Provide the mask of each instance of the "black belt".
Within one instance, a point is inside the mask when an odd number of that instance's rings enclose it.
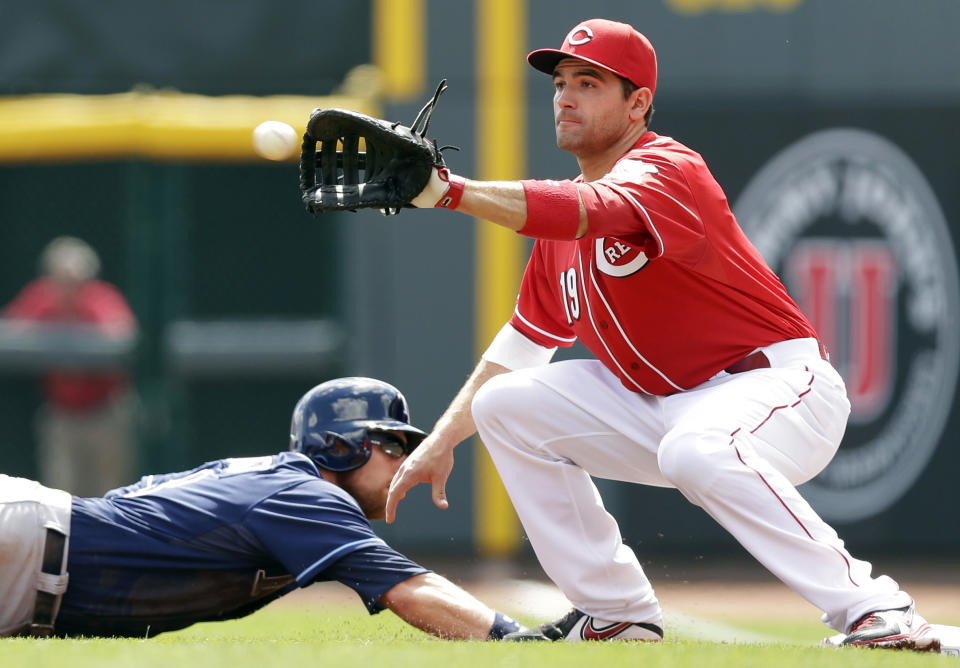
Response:
[[[58,600],[63,595],[50,593],[45,591],[37,591],[33,620],[28,629],[28,634],[34,636],[50,636],[53,632]],[[47,528],[41,572],[57,576],[61,575],[66,544],[66,535],[53,528]]]
[[[771,366],[769,359],[762,351],[757,351],[745,357],[726,368],[725,371],[731,374],[735,374],[762,368],[770,368]]]

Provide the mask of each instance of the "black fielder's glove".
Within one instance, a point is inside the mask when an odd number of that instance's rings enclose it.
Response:
[[[445,79],[440,82],[434,95],[423,107],[410,127],[344,109],[315,109],[311,114],[303,139],[300,163],[300,188],[303,201],[309,213],[377,208],[387,215],[397,213],[425,190],[435,170],[445,166],[441,151],[449,147],[439,147],[425,136],[438,98],[447,88]]]

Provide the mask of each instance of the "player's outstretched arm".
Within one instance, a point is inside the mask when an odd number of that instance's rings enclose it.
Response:
[[[388,524],[395,520],[397,506],[408,490],[420,483],[431,483],[433,501],[440,509],[448,507],[445,487],[454,463],[453,450],[459,443],[473,435],[477,431],[471,413],[471,404],[474,396],[481,386],[492,377],[510,371],[505,367],[482,359],[439,420],[430,434],[405,461],[392,480],[386,501],[385,518]]]
[[[411,625],[433,635],[449,639],[499,639],[505,634],[522,628],[517,622],[491,609],[470,594],[443,577],[434,573],[425,573],[400,582],[385,593],[380,602]]]
[[[477,218],[490,221],[515,231],[522,231],[528,223],[527,193],[521,181],[480,181],[464,179],[443,168],[442,172],[435,169],[427,188],[416,198],[412,201],[413,205],[422,208],[436,207],[453,209]],[[579,216],[576,237],[582,237],[588,229],[587,211],[581,198],[579,202]],[[455,188],[458,192],[452,203],[450,194]],[[539,182],[546,185],[555,182]],[[440,178],[441,173],[447,178]]]

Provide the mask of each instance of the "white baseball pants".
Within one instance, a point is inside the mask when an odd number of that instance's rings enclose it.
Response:
[[[872,564],[852,558],[833,529],[822,520],[794,488],[822,471],[838,449],[850,410],[842,377],[821,357],[815,339],[797,339],[764,347],[772,367],[736,374],[721,373],[696,388],[665,397],[634,394],[597,360],[571,360],[507,373],[490,379],[477,393],[472,405],[473,417],[544,571],[578,609],[604,620],[661,623],[661,608],[651,585],[631,549],[623,544],[617,522],[606,510],[590,476],[679,489],[685,497],[711,515],[770,571],[823,612],[823,622],[841,632],[868,611],[906,606],[912,601],[889,576],[871,577]]]
[[[53,529],[69,538],[72,496],[66,492],[45,487],[34,481],[0,474],[0,637],[20,631],[33,621],[38,590],[59,596],[65,591],[68,578],[65,572],[66,552],[63,557],[60,576],[41,572],[47,528]],[[59,604],[59,600],[53,612],[55,617]]]

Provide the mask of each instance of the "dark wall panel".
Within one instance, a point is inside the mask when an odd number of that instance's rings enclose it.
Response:
[[[230,94],[328,94],[354,65],[370,61],[370,3],[297,0],[217,2],[170,0],[160,3],[126,2],[122,0],[97,0],[89,5],[65,0],[38,0],[28,3],[4,2],[0,24],[0,95],[60,92],[95,94],[123,92],[140,85],[213,95]]]

